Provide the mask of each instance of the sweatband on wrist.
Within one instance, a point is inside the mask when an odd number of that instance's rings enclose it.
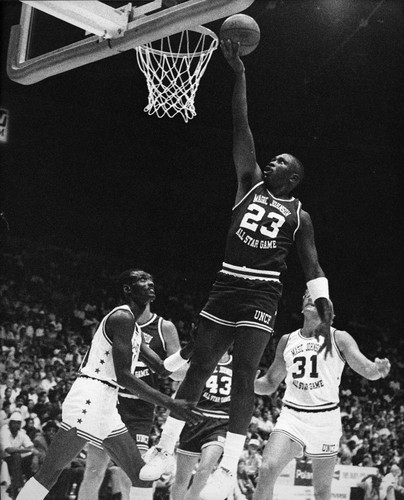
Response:
[[[165,369],[171,372],[175,372],[176,371],[184,365],[187,361],[187,360],[182,357],[179,350],[165,359],[163,362]]]
[[[309,291],[312,300],[314,303],[316,299],[320,298],[324,298],[329,299],[329,290],[328,279],[324,277],[320,277],[311,280],[307,282],[307,287]]]

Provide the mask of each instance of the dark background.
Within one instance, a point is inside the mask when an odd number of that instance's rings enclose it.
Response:
[[[232,160],[231,99],[233,75],[219,51],[215,51],[196,96],[197,116],[186,125],[180,117],[159,119],[142,111],[147,103],[146,84],[133,50],[27,86],[12,82],[6,75],[6,55],[10,26],[19,22],[20,2],[2,1],[0,9],[2,21],[1,106],[10,113],[9,142],[1,145],[2,165],[2,208],[10,226],[8,236],[25,238],[109,255],[150,269],[174,269],[197,277],[203,290],[208,289],[222,261],[225,238],[236,189]],[[321,264],[328,277],[337,315],[361,315],[381,322],[399,312],[401,304],[402,217],[403,119],[404,6],[402,0],[332,0],[272,1],[258,0],[245,12],[256,19],[261,29],[260,47],[244,59],[247,71],[250,122],[260,164],[277,153],[290,152],[302,160],[308,175],[296,194],[313,218]],[[295,252],[291,253],[285,293],[292,307],[297,307],[305,285]],[[39,48],[67,36],[69,26],[55,19],[37,26],[34,41]],[[218,34],[222,19],[208,26]]]

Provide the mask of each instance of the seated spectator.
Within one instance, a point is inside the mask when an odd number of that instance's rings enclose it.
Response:
[[[11,404],[10,409],[11,413],[17,412],[21,413],[23,421],[25,421],[29,416],[29,412],[28,408],[24,403],[24,397],[19,394],[16,398],[14,403]]]
[[[242,496],[240,497],[248,500],[252,500],[255,489],[254,485],[247,473],[245,459],[241,458],[238,463],[237,478],[237,483],[238,489]]]
[[[398,465],[394,464],[390,467],[390,471],[383,477],[380,487],[380,500],[396,500],[396,493],[400,494],[404,493],[404,489],[400,481],[402,472]]]
[[[244,461],[244,467],[247,474],[250,479],[255,487],[259,471],[262,464],[262,456],[260,452],[261,446],[261,442],[257,439],[249,439],[247,446],[247,450],[244,450],[242,457]]]
[[[34,442],[34,440],[37,435],[40,431],[35,426],[34,419],[30,417],[29,417],[25,419],[25,421],[24,430],[29,438]]]
[[[262,412],[262,416],[258,421],[258,430],[257,428],[258,433],[261,437],[264,440],[268,440],[269,436],[273,430],[274,426],[272,419],[272,415],[270,413],[269,409],[265,408]]]
[[[10,406],[11,408],[11,403],[8,401],[4,401],[0,413],[0,428],[5,424],[9,423],[8,422],[9,416],[11,415]]]
[[[8,424],[3,426],[0,431],[1,441],[1,450],[3,454],[5,462],[7,463],[11,480],[10,492],[12,497],[14,498],[25,482],[33,474],[31,469],[33,453],[36,453],[33,443],[24,430],[21,429],[22,421],[22,415],[18,412],[14,412],[10,417]]]

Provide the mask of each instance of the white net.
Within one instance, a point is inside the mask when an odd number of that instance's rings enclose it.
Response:
[[[159,117],[167,116],[171,118],[180,113],[186,123],[196,115],[194,100],[201,78],[205,71],[213,52],[218,46],[218,38],[214,32],[202,26],[198,26],[191,30],[187,30],[175,35],[168,36],[160,40],[136,47],[137,60],[140,68],[146,78],[148,90],[148,104],[144,110],[150,115],[155,114]]]

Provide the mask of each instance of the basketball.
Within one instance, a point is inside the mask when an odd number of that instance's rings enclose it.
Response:
[[[228,17],[223,23],[220,29],[220,38],[225,40],[229,39],[235,43],[240,42],[240,49],[239,53],[241,57],[251,53],[258,46],[260,39],[260,29],[256,21],[252,17],[242,14],[235,14],[235,15]]]

